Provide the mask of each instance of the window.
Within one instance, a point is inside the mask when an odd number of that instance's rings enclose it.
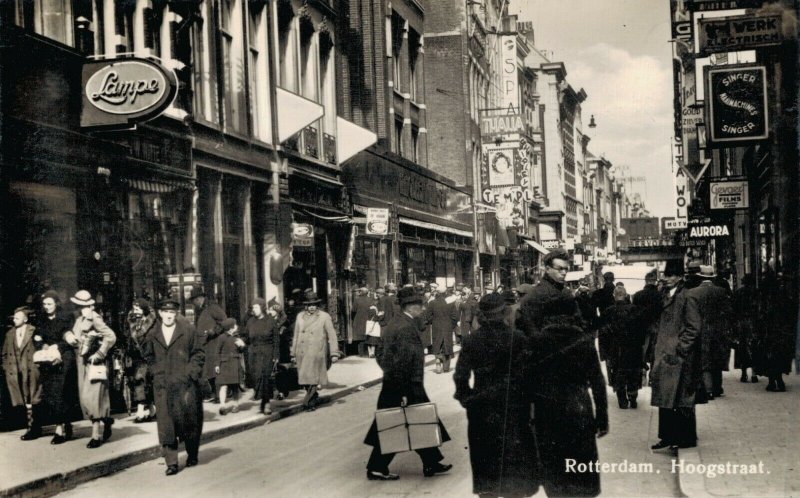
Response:
[[[416,102],[418,101],[418,87],[417,74],[418,66],[421,62],[421,60],[418,56],[421,43],[420,35],[410,29],[409,34],[408,52],[409,84],[409,92],[411,101]]]
[[[249,83],[249,95],[250,99],[249,106],[252,122],[252,134],[259,137],[259,93],[257,83],[257,75],[261,69],[260,64],[260,53],[258,43],[260,39],[259,35],[261,27],[262,11],[254,9],[249,12],[248,21],[248,49]]]
[[[412,126],[411,134],[412,142],[412,159],[416,164],[421,164],[420,159],[419,136],[419,130],[417,126]]]
[[[402,53],[404,28],[405,21],[393,11],[391,19],[391,38],[392,48],[393,70],[392,79],[394,83],[394,89],[400,93],[405,86],[403,79],[402,62]]]
[[[217,88],[216,41],[214,35],[213,10],[211,0],[204,0],[199,8],[204,22],[194,24],[192,34],[193,62],[193,80],[195,116],[211,123],[219,123],[219,118]]]
[[[403,155],[403,118],[396,118],[395,121],[393,151],[394,152],[400,155]]]
[[[224,123],[227,130],[242,133],[247,132],[247,106],[245,89],[241,21],[241,0],[222,0],[220,8],[221,13],[220,26],[220,36],[222,47],[223,80],[224,88]]]
[[[115,47],[116,53],[126,53],[134,51],[134,24],[133,19],[136,0],[116,0],[114,8],[114,26],[116,38]]]
[[[319,52],[322,96],[321,94],[321,103],[325,109],[325,113],[323,119],[323,129],[325,133],[332,136],[336,136],[336,80],[334,43],[330,36],[326,33],[319,33]]]
[[[74,46],[74,35],[73,0],[15,0],[14,5],[14,20],[17,25],[27,28],[32,28],[36,33],[70,46]]]
[[[288,3],[280,2],[278,13],[278,31],[279,53],[279,74],[280,78],[279,85],[285,89],[294,92],[298,91],[297,85],[296,62],[297,58],[295,36],[295,24],[294,15],[291,7]]]

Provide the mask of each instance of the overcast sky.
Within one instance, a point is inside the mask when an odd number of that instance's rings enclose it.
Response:
[[[510,14],[518,13],[520,21],[533,21],[536,48],[552,55],[551,60],[565,63],[568,82],[577,90],[583,87],[589,96],[582,105],[584,132],[592,138],[588,148],[594,155],[603,155],[616,166],[630,166],[630,176],[646,176],[646,183],[634,183],[633,190],[642,193],[652,214],[659,217],[672,215],[671,139],[673,132],[671,47],[670,42],[670,16],[668,0],[516,0],[511,2]],[[598,128],[588,129],[589,118],[593,113]]]

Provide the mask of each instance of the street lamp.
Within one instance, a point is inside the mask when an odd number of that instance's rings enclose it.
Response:
[[[591,115],[590,120],[588,127],[593,129],[597,127],[597,126],[594,115]]]

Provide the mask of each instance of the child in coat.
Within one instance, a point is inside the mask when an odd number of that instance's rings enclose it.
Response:
[[[225,415],[230,412],[237,413],[239,409],[240,386],[244,381],[244,373],[241,367],[242,353],[246,343],[238,336],[238,326],[234,318],[226,318],[221,324],[223,332],[218,340],[217,363],[215,370],[217,377],[216,383],[220,390],[220,415]],[[228,399],[232,401],[232,406],[228,406]]]

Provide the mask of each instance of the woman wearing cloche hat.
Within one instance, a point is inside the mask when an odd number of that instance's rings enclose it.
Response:
[[[92,438],[86,447],[97,448],[111,437],[113,420],[110,416],[110,405],[107,355],[116,341],[116,335],[104,322],[102,318],[95,310],[95,301],[87,290],[81,290],[69,299],[78,307],[80,314],[76,319],[71,332],[66,333],[67,341],[76,346],[78,353],[78,378],[80,402],[85,418],[92,420]],[[100,428],[102,421],[104,428],[101,437]],[[103,367],[105,367],[105,378],[103,378]]]

